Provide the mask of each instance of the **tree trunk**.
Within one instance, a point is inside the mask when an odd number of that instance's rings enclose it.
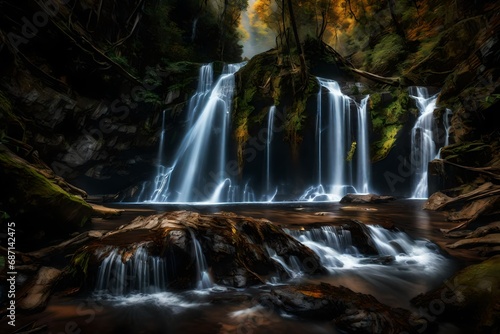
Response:
[[[294,13],[293,8],[292,0],[288,0],[288,5],[290,20],[292,27],[297,48],[299,52],[299,56],[301,68],[300,67],[302,82],[304,87],[305,87],[307,79],[307,69],[305,60],[305,56],[302,44],[301,44],[295,17]]]
[[[405,45],[406,43],[406,36],[403,28],[400,23],[398,19],[395,11],[395,7],[396,5],[394,0],[388,0],[388,4],[393,22],[396,29],[397,34],[403,38]]]

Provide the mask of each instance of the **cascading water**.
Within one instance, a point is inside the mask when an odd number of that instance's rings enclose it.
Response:
[[[414,266],[421,270],[432,272],[439,269],[445,258],[434,249],[427,240],[413,240],[405,232],[387,230],[379,226],[373,226],[367,225],[369,236],[378,253],[378,256],[368,256],[360,253],[358,249],[354,246],[350,231],[339,227],[326,226],[304,230],[294,230],[284,229],[287,233],[315,252],[320,258],[322,265],[330,271],[340,270],[338,269],[368,268],[374,265],[379,266],[388,260],[396,267],[403,267]],[[376,257],[381,258],[379,262]]]
[[[212,81],[213,73],[212,64],[207,64],[200,69],[200,79],[197,92],[191,100],[188,115],[187,131],[176,153],[174,161],[170,167],[161,167],[155,178],[155,186],[151,198],[151,202],[193,202],[214,199],[212,191],[208,193],[207,184],[211,183],[220,184],[225,182],[224,171],[226,161],[227,137],[232,98],[235,87],[234,75],[244,64],[230,64],[225,66],[223,72],[212,89]],[[220,201],[219,197],[214,200]]]
[[[130,293],[153,293],[165,290],[168,282],[167,267],[164,259],[154,256],[149,255],[145,247],[140,247],[135,250],[132,256],[126,259],[123,253],[125,251],[115,248],[106,250],[110,252],[102,261],[98,273],[96,288],[96,293],[101,294],[122,295]]]
[[[445,133],[445,138],[443,147],[448,146],[449,144],[449,134],[451,126],[450,118],[452,114],[452,111],[449,109],[447,107],[443,116],[443,122]],[[441,151],[442,147],[441,147],[436,158],[441,158]]]
[[[317,97],[316,140],[318,186],[309,187],[299,200],[305,200],[309,201],[324,200],[337,201],[349,191],[361,192],[365,193],[369,192],[370,171],[367,106],[368,95],[358,104],[352,99],[341,92],[339,84],[335,81],[321,78],[317,78],[321,88]],[[347,161],[348,151],[352,144],[351,131],[351,102],[357,106],[357,134],[356,141],[357,158],[356,188],[353,184],[351,164]],[[328,92],[328,101],[326,110],[324,110],[323,89]]]
[[[357,150],[357,191],[363,193],[369,193],[370,173],[370,156],[369,152],[368,127],[367,103],[370,96],[366,96],[360,103],[358,107],[358,117]]]
[[[296,278],[302,276],[302,269],[299,261],[296,256],[289,256],[290,263],[288,263],[280,256],[277,253],[274,249],[267,247],[266,246],[266,250],[271,259],[278,263],[286,272],[290,278]],[[279,279],[276,277],[271,280],[275,283],[279,282]]]
[[[233,94],[235,89],[234,75],[244,64],[226,65],[220,77],[214,85],[212,64],[201,66],[199,73],[200,78],[196,92],[190,100],[186,123],[186,133],[180,143],[172,162],[168,167],[164,162],[165,113],[163,116],[158,157],[159,166],[154,181],[154,188],[150,197],[150,202],[206,202],[210,203],[255,201],[256,195],[247,182],[244,187],[238,185],[234,180],[230,179],[225,171],[228,160],[230,113]],[[332,80],[317,78],[321,88],[317,96],[318,103],[316,133],[318,186],[311,186],[299,200],[312,201],[325,200],[329,201],[338,200],[348,192],[356,192],[369,193],[370,169],[367,106],[368,97],[363,98],[359,104],[341,92],[339,84]],[[259,199],[266,202],[272,202],[279,189],[273,184],[272,144],[276,109],[273,105],[268,112],[268,131],[265,149],[265,169]],[[352,119],[351,106],[357,107],[357,117]],[[322,95],[328,95],[328,101],[322,101]],[[350,157],[354,157],[354,163],[350,161]],[[354,165],[358,170],[352,170]]]
[[[271,203],[277,192],[277,188],[273,195],[271,195],[271,144],[273,137],[273,132],[274,118],[276,107],[272,106],[269,110],[268,115],[268,134],[266,144],[266,201]]]
[[[436,128],[436,124],[434,118],[434,110],[436,106],[437,95],[429,96],[427,88],[423,87],[410,87],[410,97],[414,98],[420,114],[412,130],[411,149],[411,154],[412,164],[415,170],[415,184],[412,198],[428,198],[428,186],[427,182],[428,174],[428,163],[435,158],[437,153],[437,145],[434,140],[434,132]]]
[[[195,93],[191,98],[189,102],[188,113],[188,129],[190,129],[194,121],[198,114],[204,107],[210,95],[213,84],[213,68],[212,64],[206,64],[201,66],[199,70],[199,79],[197,89]]]
[[[205,256],[204,256],[202,248],[199,242],[191,230],[191,236],[193,244],[194,249],[193,249],[195,257],[197,272],[197,278],[196,289],[207,289],[213,287],[213,284],[208,272],[208,268]]]

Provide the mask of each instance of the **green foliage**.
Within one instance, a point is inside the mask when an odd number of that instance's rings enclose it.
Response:
[[[91,256],[91,253],[87,251],[84,249],[79,253],[74,255],[71,266],[70,267],[70,272],[73,276],[77,276],[79,272],[83,274],[85,279],[87,277],[88,273],[88,268]]]
[[[148,103],[156,105],[160,105],[162,101],[161,100],[160,96],[156,93],[152,91],[146,90],[140,92],[140,100],[146,103]]]
[[[350,162],[350,160],[351,162],[356,151],[357,143],[356,141],[353,141],[351,145],[351,147],[347,155],[346,161]]]
[[[372,153],[373,151],[372,161],[375,162],[384,159],[393,147],[396,141],[398,133],[402,129],[403,125],[407,120],[408,115],[409,97],[408,92],[404,89],[397,88],[391,92],[392,100],[388,105],[383,105],[381,102],[381,94],[378,93],[370,95],[370,113],[372,121],[373,130],[377,135],[377,139],[372,145]]]
[[[392,125],[383,127],[381,135],[382,139],[377,141],[372,144],[372,150],[374,154],[372,158],[372,162],[376,162],[381,160],[385,158],[389,153],[393,147],[396,141],[398,134],[402,127],[402,125]]]
[[[149,36],[148,36],[152,44],[151,47],[155,48],[157,53],[170,61],[179,61],[193,58],[192,49],[182,41],[184,32],[179,26],[176,19],[172,17],[172,7],[170,3],[166,1],[162,1],[155,5],[146,7],[145,12],[147,16],[147,21]]]
[[[500,99],[500,94],[493,94],[486,96],[484,106],[485,110],[486,109],[497,103]]]
[[[385,73],[389,72],[392,73],[396,68],[394,65],[399,63],[406,53],[405,49],[404,40],[398,34],[392,33],[393,34],[388,34],[383,37],[378,44],[376,44],[372,51],[367,54],[367,58],[365,61],[365,66],[375,73]]]

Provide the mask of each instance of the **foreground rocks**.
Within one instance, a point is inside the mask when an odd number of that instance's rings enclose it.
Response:
[[[58,269],[49,267],[42,267],[31,281],[26,284],[19,294],[17,304],[20,310],[27,311],[39,311],[45,308],[51,293],[52,293],[56,284],[62,278],[62,271]]]
[[[475,324],[474,333],[498,333],[500,329],[500,256],[497,255],[479,264],[469,266],[456,274],[440,287],[425,294],[421,294],[412,300],[413,304],[433,315],[441,320],[450,320],[466,325]]]
[[[290,274],[283,265],[295,267],[301,271],[312,275],[326,272],[315,253],[266,219],[257,219],[230,214],[218,215],[203,215],[193,212],[179,211],[138,218],[114,231],[109,232],[97,240],[77,251],[72,261],[72,267],[78,275],[86,276],[85,281],[93,285],[99,266],[112,251],[117,252],[125,264],[140,248],[145,249],[149,256],[161,258],[168,264],[168,287],[177,288],[191,288],[195,286],[197,278],[197,262],[195,255],[198,243],[206,260],[213,282],[226,286],[243,287],[264,283],[275,278],[282,279],[289,278]]]
[[[342,286],[334,286],[324,283],[317,284],[303,284],[295,286],[285,286],[272,289],[270,293],[262,294],[260,298],[260,303],[269,308],[305,319],[319,321],[332,321],[336,327],[349,333],[399,333],[403,332],[414,333],[418,331],[410,325],[418,323],[417,319],[409,311],[398,308],[392,308],[381,303],[372,296],[355,292]]]

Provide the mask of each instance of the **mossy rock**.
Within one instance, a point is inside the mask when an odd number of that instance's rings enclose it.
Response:
[[[451,278],[442,286],[425,294],[421,294],[412,300],[412,303],[420,307],[428,308],[431,310],[440,310],[433,314],[442,319],[451,319],[475,326],[475,333],[496,333],[500,328],[500,310],[499,306],[500,296],[500,255],[497,255],[479,264],[469,266],[459,272]]]
[[[18,229],[27,232],[42,231],[49,233],[69,232],[78,229],[90,220],[93,209],[81,198],[68,193],[45,177],[34,167],[8,150],[5,146],[0,145],[0,180],[5,190],[0,194],[0,210],[5,212],[10,216],[10,220],[15,221]]]
[[[467,142],[459,143],[447,146],[441,149],[441,158],[449,161],[455,163],[463,165],[472,166],[476,166],[478,167],[487,165],[491,157],[492,151],[492,147],[488,144],[481,141],[475,141],[471,142]]]
[[[22,139],[24,132],[24,126],[17,116],[15,115],[13,106],[12,102],[7,93],[0,90],[0,141],[6,135],[13,137],[16,137],[16,139]]]
[[[381,93],[370,94],[370,112],[372,121],[373,131],[376,135],[375,140],[372,145],[372,162],[376,162],[385,159],[395,145],[400,132],[404,125],[408,120],[408,116],[411,111],[409,104],[410,99],[407,89],[395,88],[391,93],[392,97],[392,101],[388,103],[384,103]]]

